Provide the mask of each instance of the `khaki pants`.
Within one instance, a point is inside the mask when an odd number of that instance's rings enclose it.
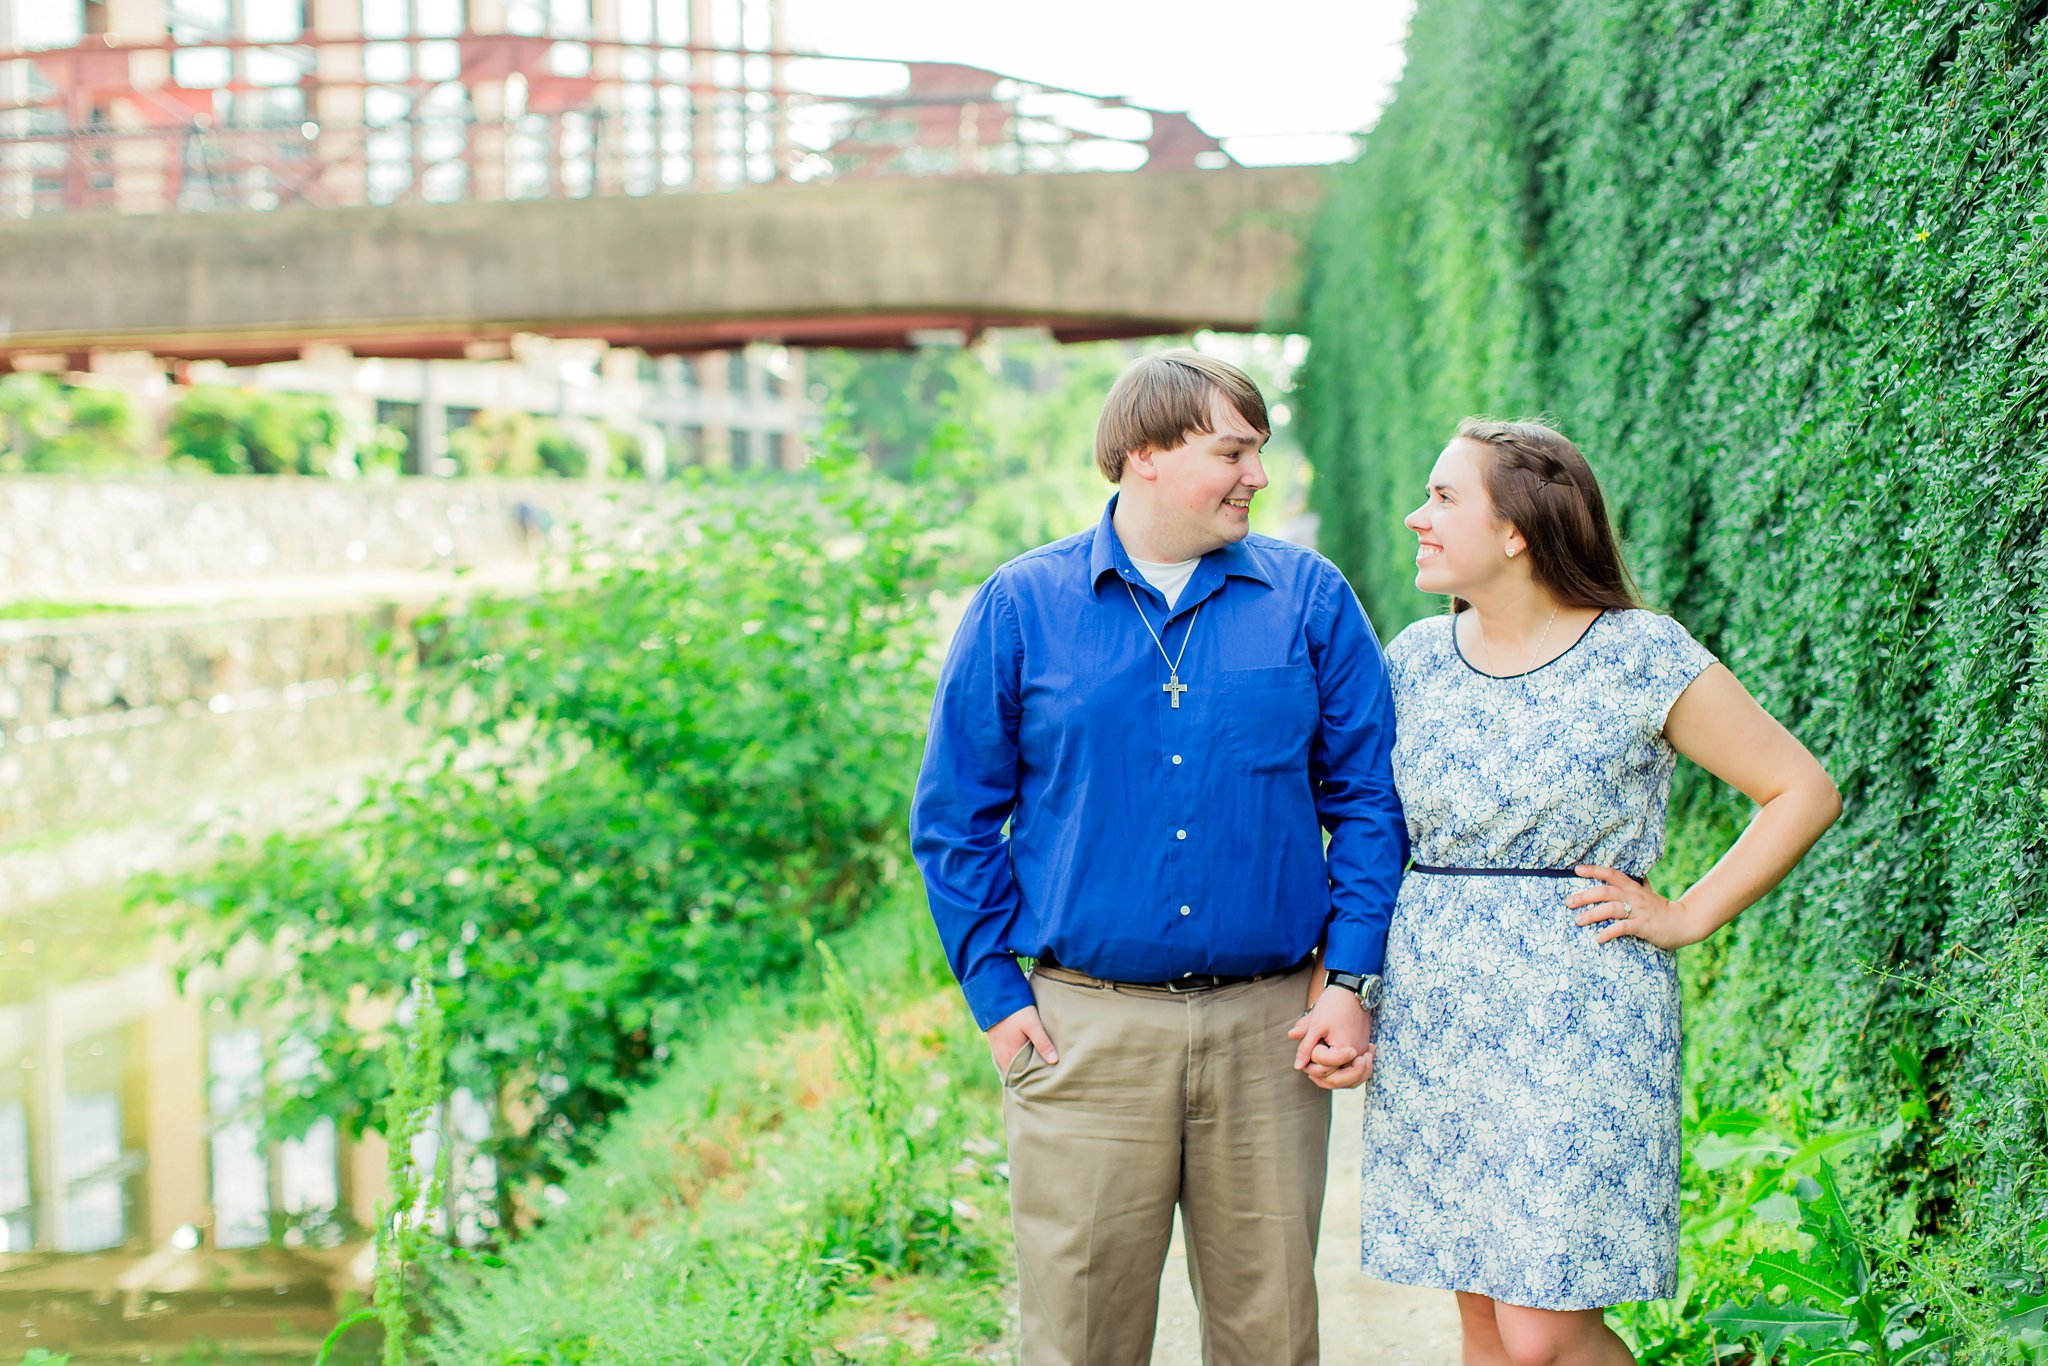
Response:
[[[1202,1322],[1203,1360],[1209,1366],[1314,1366],[1318,1358],[1315,1248],[1325,1185],[1331,1098],[1292,1066],[1296,1043],[1285,1036],[1302,1012],[1309,971],[1197,993],[1078,984],[1074,974],[1050,968],[1032,975],[1037,1007],[1061,1059],[1049,1066],[1026,1044],[1003,1078],[1023,1333],[1020,1366],[1146,1366],[1155,1334],[1159,1283],[1177,1203],[1182,1211],[1191,1284]]]

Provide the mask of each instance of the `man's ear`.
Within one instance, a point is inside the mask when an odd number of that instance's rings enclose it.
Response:
[[[1149,482],[1158,479],[1158,469],[1156,461],[1157,452],[1148,447],[1132,449],[1125,454],[1125,471]]]

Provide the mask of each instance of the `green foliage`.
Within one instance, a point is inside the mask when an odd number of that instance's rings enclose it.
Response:
[[[329,399],[269,390],[200,385],[190,388],[175,406],[166,428],[166,442],[173,458],[219,474],[324,474],[342,441],[342,420]]]
[[[1928,1160],[1938,1168],[1984,1173],[1988,1179],[1964,1183],[1954,1196],[1954,1238],[1916,1251],[1912,1265],[1917,1290],[1955,1325],[1963,1359],[1988,1362],[2032,1362],[2048,1356],[2048,1283],[2048,1175],[2040,1156],[2048,1147],[2048,921],[2025,921],[1996,958],[1959,948],[1932,983],[1901,977],[1902,984],[1946,1005],[1970,1030],[1974,1046],[1958,1060],[1962,1078],[1950,1088],[1961,1099]]]
[[[433,965],[423,953],[416,962],[416,971],[406,1003],[411,1015],[389,1044],[391,1089],[383,1104],[383,1130],[387,1142],[390,1201],[380,1212],[373,1303],[383,1334],[383,1366],[406,1366],[416,1306],[416,1281],[423,1263],[437,1251],[438,1241],[430,1228],[449,1184],[451,1145],[439,1127],[448,1097],[446,1020],[431,975]],[[433,1165],[423,1172],[416,1152],[419,1139],[432,1135]]]
[[[993,1071],[942,964],[918,896],[908,893],[825,948],[801,983],[764,991],[737,983],[660,1078],[635,1097],[590,1162],[564,1174],[545,1224],[506,1249],[500,1268],[449,1268],[436,1284],[434,1328],[423,1346],[435,1366],[665,1366],[669,1363],[961,1361],[999,1335],[1007,1240]],[[911,1334],[930,1340],[929,1353],[905,1346]]]
[[[1797,1192],[1800,1231],[1809,1241],[1804,1249],[1756,1254],[1749,1263],[1749,1274],[1764,1283],[1765,1294],[1745,1305],[1727,1304],[1705,1315],[1707,1322],[1736,1339],[1754,1338],[1760,1358],[1769,1362],[1789,1343],[1788,1366],[1835,1361],[1869,1361],[1875,1366],[1897,1366],[1929,1360],[1947,1340],[1911,1323],[1921,1310],[1915,1303],[1891,1300],[1874,1277],[1863,1246],[1848,1219],[1832,1169],[1823,1160],[1815,1177],[1801,1179]]]
[[[868,352],[823,349],[808,357],[809,375],[823,386],[835,416],[859,433],[865,450],[879,471],[898,477],[908,477],[937,442],[942,428],[979,425],[976,415],[993,389],[991,378],[972,351],[962,348],[930,347],[913,350]]]
[[[433,964],[422,954],[386,1048],[391,1087],[381,1106],[387,1149],[387,1200],[380,1205],[375,1236],[376,1256],[371,1306],[346,1314],[323,1340],[313,1366],[324,1366],[356,1326],[375,1323],[380,1329],[382,1366],[408,1366],[417,1317],[422,1313],[423,1281],[433,1263],[447,1260],[455,1251],[432,1231],[443,1205],[451,1172],[451,1145],[447,1140],[444,1109],[448,1101],[446,1017],[430,975]],[[433,1147],[431,1165],[423,1167],[417,1154],[423,1138]]]
[[[1811,1190],[1826,1160],[1872,1149],[1887,1136],[1871,1126],[1809,1129],[1807,1117],[1795,1105],[1775,1119],[1744,1108],[1701,1114],[1696,1086],[1688,1092],[1684,1126],[1680,1283],[1674,1300],[1621,1306],[1610,1315],[1645,1364],[1711,1362],[1742,1354],[1743,1348],[1722,1336],[1737,1334],[1706,1311],[1754,1288],[1749,1268],[1754,1257],[1784,1250],[1784,1228],[1800,1220],[1799,1194]]]
[[[493,410],[479,413],[471,423],[455,428],[448,433],[448,450],[458,472],[467,476],[504,475],[531,477],[541,472],[542,464],[537,447],[542,433],[541,420],[526,412]],[[581,451],[570,444],[578,459],[577,473],[582,473]],[[550,429],[546,435],[554,439],[560,434]]]
[[[644,472],[644,459],[637,441],[626,434],[586,424],[580,433],[556,418],[512,410],[487,410],[467,425],[449,433],[449,450],[458,471],[466,475],[543,476],[584,477],[591,469],[590,441],[601,442],[611,453],[610,474],[636,476]]]
[[[41,599],[22,599],[9,602],[0,602],[0,620],[66,620],[82,617],[130,612],[138,609],[132,604],[56,601]]]
[[[954,515],[974,542],[962,550],[985,571],[1006,556],[1092,525],[1110,491],[1093,465],[1094,431],[1102,400],[1132,352],[1122,343],[1058,347],[1046,341],[985,340],[976,348],[869,353],[828,351],[814,353],[810,369],[831,394],[828,411],[835,422],[858,434],[878,468],[903,478],[947,480],[967,492]]]
[[[135,468],[143,463],[145,427],[127,396],[119,392],[63,385],[47,376],[31,374],[0,375],[0,472],[51,473],[102,473]]]
[[[402,428],[388,424],[375,424],[354,442],[353,463],[356,472],[367,475],[398,475],[404,471],[410,441]]]
[[[633,432],[614,427],[606,427],[603,432],[608,454],[607,473],[614,478],[646,478],[649,472],[647,443],[641,436]],[[544,449],[543,460],[548,460]]]
[[[904,873],[905,774],[914,770],[933,670],[933,521],[950,492],[881,481],[845,455],[826,455],[809,478],[778,485],[688,480],[622,544],[576,552],[551,591],[531,600],[486,602],[438,623],[433,653],[450,665],[423,675],[415,708],[439,727],[436,745],[401,775],[381,782],[331,831],[276,836],[211,868],[150,889],[194,906],[188,963],[224,964],[239,940],[273,945],[279,962],[233,988],[240,1009],[282,1012],[321,1063],[279,1098],[279,1124],[288,1129],[324,1112],[375,1125],[374,1105],[391,1085],[384,1050],[356,1024],[353,1000],[396,996],[425,951],[445,986],[451,1080],[480,1097],[513,1100],[485,1145],[507,1193],[555,1175],[733,984],[765,980],[799,963],[808,929],[845,926],[877,903]]]
[[[2038,6],[1990,0],[1888,0],[1854,7],[1720,0],[1421,0],[1399,95],[1334,185],[1313,235],[1302,303],[1313,345],[1299,399],[1325,541],[1389,633],[1423,611],[1399,518],[1460,415],[1551,411],[1597,466],[1649,600],[1678,614],[1826,764],[1845,794],[1846,817],[1779,891],[1689,961],[1688,1066],[1714,1108],[1807,1094],[1821,1119],[1883,1124],[1911,1100],[1920,1107],[1867,1170],[1845,1170],[1843,1196],[1860,1225],[1909,1239],[1900,1260],[1975,1350],[1994,1351],[1976,1330],[2048,1274],[2048,1150],[2040,1125],[2038,1068],[1993,1022],[2041,1015],[2036,980],[2008,951],[2048,886],[2048,294],[2047,106],[2048,28]],[[1688,774],[1674,803],[1689,819],[1724,828],[1747,814],[1739,799]]]

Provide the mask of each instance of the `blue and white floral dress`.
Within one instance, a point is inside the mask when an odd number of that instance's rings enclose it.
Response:
[[[1582,1310],[1672,1295],[1676,1283],[1680,1123],[1680,1002],[1673,955],[1630,936],[1596,944],[1599,926],[1579,928],[1564,898],[1595,883],[1573,877],[1424,872],[1418,868],[1559,870],[1594,862],[1642,877],[1660,854],[1675,753],[1661,733],[1671,706],[1714,657],[1668,616],[1633,610],[1603,612],[1564,655],[1523,675],[1499,679],[1480,672],[1461,655],[1447,615],[1405,629],[1387,649],[1398,724],[1393,762],[1414,851],[1390,927],[1374,1074],[1366,1094],[1361,1198],[1363,1271],[1383,1280],[1476,1292],[1513,1305]]]

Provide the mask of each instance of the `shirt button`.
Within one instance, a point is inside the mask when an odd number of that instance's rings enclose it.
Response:
[[[1187,837],[1187,833],[1184,829],[1176,830],[1176,840],[1185,840]]]
[[[1191,914],[1191,906],[1187,905],[1182,905],[1179,909],[1179,915],[1186,916]]]
[[[1171,763],[1177,766],[1182,764],[1183,760],[1181,754],[1175,754],[1171,756]]]

